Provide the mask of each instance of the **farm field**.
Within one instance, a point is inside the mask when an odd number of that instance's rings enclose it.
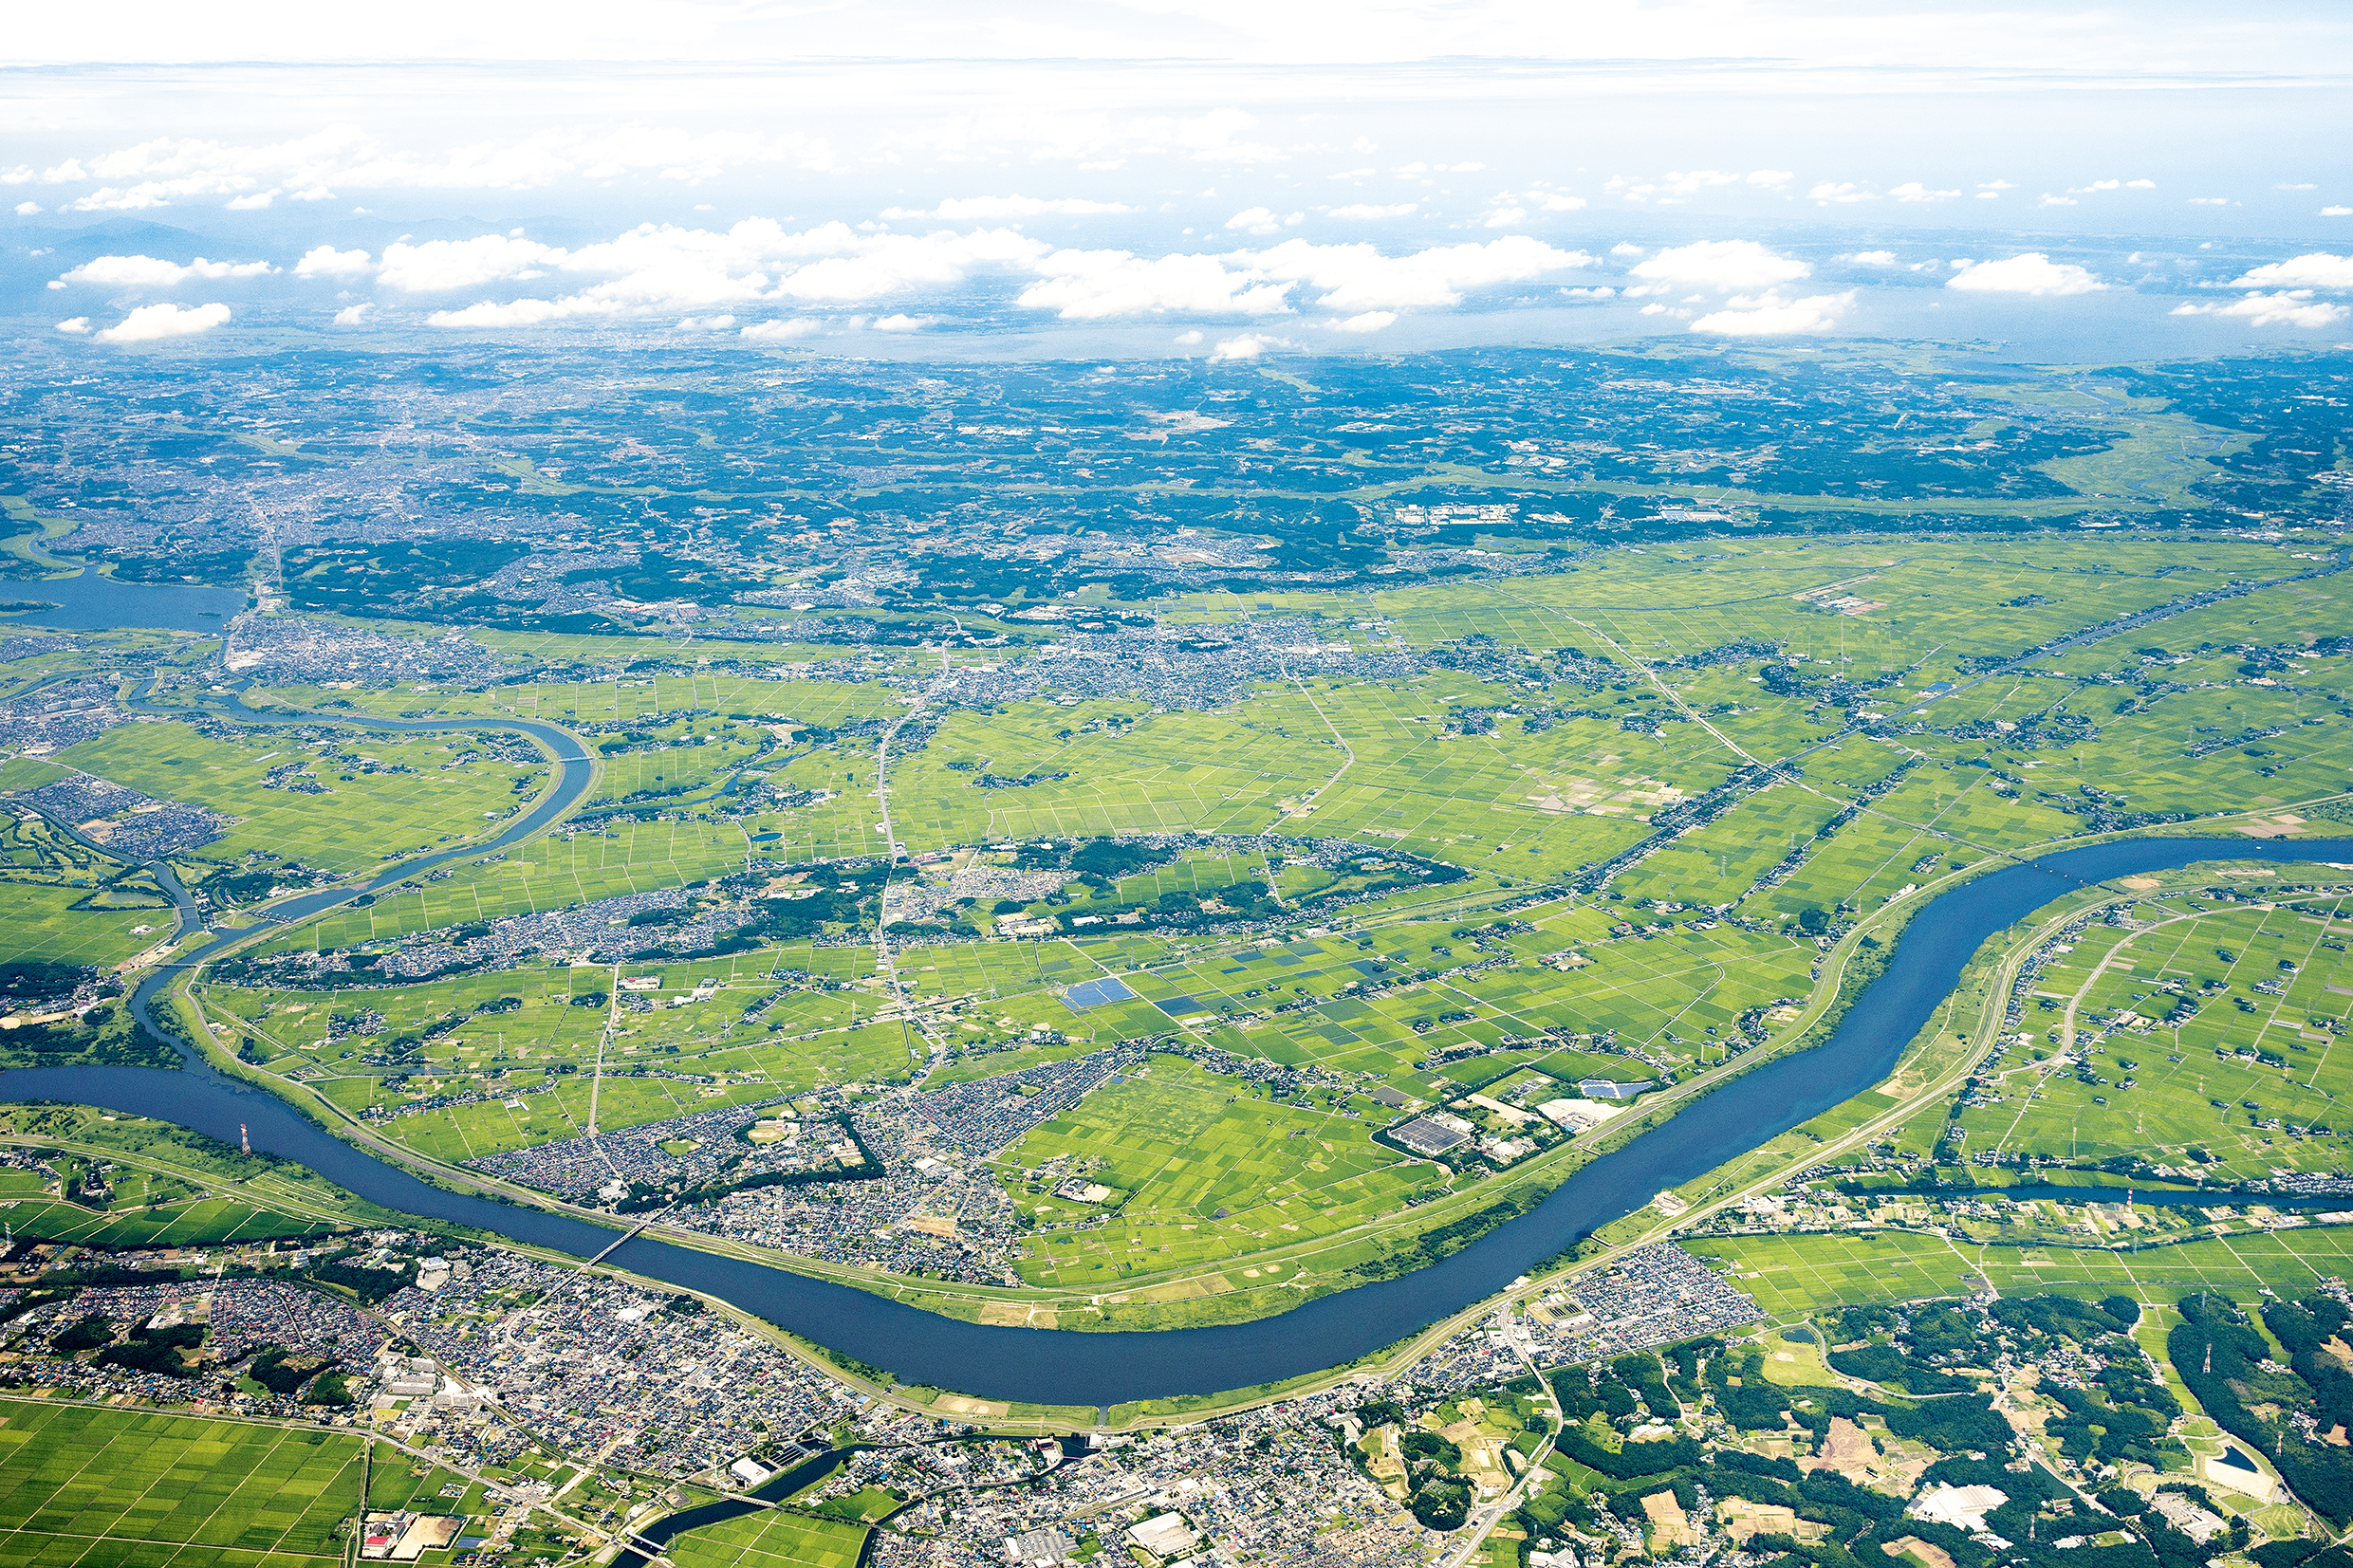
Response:
[[[465,736],[319,735],[272,728],[223,738],[186,724],[167,721],[129,724],[59,754],[58,762],[163,800],[204,805],[234,821],[225,835],[196,852],[206,860],[227,862],[256,855],[340,873],[371,867],[400,852],[440,847],[476,838],[527,806],[545,785],[549,770],[544,759],[510,763]],[[306,780],[306,791],[287,786]]]
[[[172,931],[172,916],[169,908],[94,909],[74,907],[90,901],[93,889],[11,879],[0,879],[0,920],[9,932],[9,957],[13,960],[110,967],[120,964],[164,940]]]
[[[2353,1267],[2353,1236],[2342,1226],[2262,1231],[2127,1251],[1973,1245],[1903,1232],[1791,1237],[1708,1236],[1685,1240],[1686,1247],[1719,1264],[1731,1282],[1753,1296],[1767,1315],[1786,1320],[1835,1304],[1904,1301],[1971,1294],[1983,1281],[2007,1295],[2044,1292],[2097,1297],[2120,1291],[2147,1301],[2169,1300],[2202,1289],[2247,1290],[2259,1283],[2285,1292],[2303,1289]]]
[[[361,1440],[340,1433],[207,1420],[160,1412],[90,1409],[46,1401],[0,1400],[0,1558],[22,1563],[73,1563],[94,1568],[138,1568],[167,1563],[178,1568],[287,1568],[341,1562],[346,1550],[335,1528],[359,1511]]]
[[[1353,1100],[1354,1110],[1270,1102],[1255,1085],[1205,1071],[1188,1059],[1154,1055],[1143,1072],[1092,1094],[1080,1109],[1043,1124],[997,1158],[1017,1202],[1035,1215],[1038,1230],[1021,1272],[1030,1282],[1077,1289],[1115,1282],[1126,1275],[1204,1264],[1349,1227],[1392,1211],[1408,1199],[1440,1191],[1439,1171],[1371,1143],[1369,1133],[1382,1118],[1363,1119],[1369,1101]],[[1065,1199],[1051,1190],[1067,1176],[1111,1188],[1101,1204]]]
[[[324,1221],[298,1219],[226,1198],[166,1202],[95,1213],[73,1203],[0,1196],[0,1215],[18,1238],[109,1247],[195,1246],[324,1235],[340,1227]]]
[[[863,1526],[780,1510],[761,1510],[677,1536],[668,1553],[680,1568],[855,1568],[869,1531]]]
[[[2288,1170],[2342,1171],[2347,1164],[2340,1133],[2353,1132],[2353,1051],[2345,1043],[2345,1020],[2353,1011],[2353,909],[2340,899],[2302,899],[2273,907],[2233,896],[2192,895],[2137,903],[2122,925],[2093,925],[2034,982],[2025,1021],[2031,1039],[2000,1068],[1996,1102],[1965,1108],[1958,1116],[1973,1153],[2046,1155],[2085,1163],[2129,1154],[2221,1177],[2261,1178]]]

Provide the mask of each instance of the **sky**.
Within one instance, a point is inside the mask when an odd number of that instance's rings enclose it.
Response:
[[[2319,4],[1936,6],[1769,0],[1550,4],[1447,0],[1337,5],[1176,0],[1041,5],[763,3],[410,4],[392,13],[256,3],[211,9],[134,0],[21,16],[0,49],[0,305],[19,335],[102,353],[308,339],[639,341],[713,334],[789,353],[1269,355],[1653,337],[1806,341],[1850,335],[1983,341],[2049,358],[2140,358],[2353,338],[2353,9]]]

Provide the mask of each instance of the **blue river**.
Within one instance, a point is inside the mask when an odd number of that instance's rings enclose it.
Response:
[[[2353,864],[2353,841],[2155,838],[2067,849],[1977,877],[1928,901],[1908,924],[1883,970],[1825,1044],[1762,1065],[1691,1104],[1665,1124],[1583,1168],[1537,1208],[1433,1266],[1316,1299],[1282,1314],[1245,1323],[1157,1332],[1090,1332],[987,1326],[951,1319],[846,1285],[641,1236],[624,1243],[608,1261],[639,1275],[721,1299],[817,1343],[916,1383],[991,1399],[1084,1407],[1248,1388],[1352,1361],[1484,1298],[1614,1220],[1881,1081],[1955,985],[1965,965],[1987,939],[2084,885],[2216,859]],[[276,1098],[194,1062],[188,1068],[66,1067],[0,1071],[0,1100],[64,1100],[171,1121],[233,1143],[244,1126],[255,1149],[295,1160],[352,1192],[394,1210],[463,1224],[584,1259],[611,1245],[616,1230],[577,1217],[441,1189],[329,1134]],[[559,786],[495,842],[528,839],[584,792],[591,763],[564,731],[516,721],[420,724],[362,720],[384,729],[507,728],[535,734],[560,761]],[[350,890],[317,895],[289,911],[296,917],[355,895]],[[380,874],[379,886],[412,874],[445,855],[406,861]],[[173,972],[156,973],[133,994],[139,1013]],[[181,961],[194,964],[242,933],[228,932]]]

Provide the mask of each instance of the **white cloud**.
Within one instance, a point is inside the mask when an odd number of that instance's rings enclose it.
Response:
[[[232,315],[228,305],[216,303],[185,308],[170,302],[138,307],[115,326],[95,334],[99,341],[128,343],[189,336],[210,331],[228,322]]]
[[[961,234],[945,231],[921,236],[890,234],[857,237],[838,223],[801,235],[783,235],[772,223],[758,220],[774,238],[771,257],[786,259],[822,245],[852,251],[817,261],[789,272],[778,288],[783,296],[805,300],[851,303],[877,299],[919,286],[942,286],[960,283],[973,271],[992,268],[1033,270],[1051,249],[1044,243],[1005,229],[980,230]],[[742,235],[750,225],[738,224],[731,235]]]
[[[936,324],[938,319],[932,317],[915,317],[900,312],[880,318],[871,323],[874,330],[891,333],[902,333],[918,331],[926,327]]]
[[[2076,194],[2102,193],[2127,189],[2141,190],[2152,190],[2156,188],[2155,182],[2145,178],[2139,178],[2127,181],[2114,178],[2107,178],[2095,181],[2084,187],[2069,188],[2069,194]]]
[[[29,200],[16,204],[14,211],[17,215],[24,216],[36,215],[44,211],[42,204]]]
[[[1988,195],[1997,196],[2001,194],[2018,188],[2010,182],[1998,178],[1992,181],[1982,183],[1975,187],[1977,191]]]
[[[1614,288],[1604,286],[1588,287],[1568,287],[1559,290],[1563,297],[1574,300],[1597,301],[1616,298],[1618,291]]]
[[[1818,183],[1809,190],[1807,197],[1822,205],[1857,203],[1879,199],[1877,194],[1857,184],[1826,181]]]
[[[1418,204],[1411,201],[1392,204],[1357,203],[1325,210],[1326,216],[1344,220],[1371,220],[1409,216],[1417,210]]]
[[[1204,337],[1203,333],[1197,329],[1191,329],[1175,336],[1173,341],[1179,345],[1196,345],[1202,341]]]
[[[2310,328],[2331,326],[2353,314],[2345,305],[2313,301],[2309,288],[2268,294],[2253,293],[2229,304],[2183,304],[2170,313],[2177,316],[2215,315],[2249,318],[2253,325],[2288,325]]]
[[[1226,222],[1225,228],[1262,235],[1279,232],[1282,227],[1298,225],[1303,219],[1303,213],[1293,212],[1286,216],[1279,216],[1267,208],[1261,206],[1251,208],[1235,214]]]
[[[1000,222],[1044,216],[1125,215],[1139,210],[1118,202],[1102,202],[1081,198],[1036,198],[1016,194],[1005,196],[977,196],[944,199],[932,211],[887,208],[881,215],[893,220],[929,216],[947,221]]]
[[[379,281],[382,286],[408,293],[444,292],[475,287],[496,281],[526,280],[544,275],[547,267],[564,259],[566,251],[528,240],[497,235],[485,235],[465,241],[435,240],[419,244],[395,243],[384,249]]]
[[[1164,313],[1267,315],[1288,311],[1289,283],[1265,283],[1247,271],[1229,271],[1221,259],[1212,255],[1176,254],[1146,260],[1126,251],[1064,249],[1047,257],[1034,268],[1043,276],[1018,295],[1017,303],[1028,308],[1054,310],[1064,320],[1093,320],[1117,316]]]
[[[803,318],[756,323],[743,327],[739,334],[742,339],[752,341],[781,341],[806,336],[821,330],[818,321]]]
[[[1388,311],[1368,311],[1330,323],[1334,330],[1355,333],[1367,333],[1379,331],[1391,325],[1398,320],[1397,313]]]
[[[1958,197],[1961,194],[1956,190],[1943,190],[1932,189],[1918,181],[1912,181],[1892,188],[1887,194],[1900,202],[1915,203],[1931,203]]]
[[[1765,288],[1808,276],[1811,269],[1806,263],[1778,254],[1752,240],[1704,241],[1664,249],[1631,267],[1631,273],[1655,285],[1703,288],[1717,292]]]
[[[1854,304],[1855,292],[1791,300],[1770,292],[1756,296],[1735,296],[1728,302],[1728,308],[1700,317],[1692,323],[1690,330],[1732,336],[1758,336],[1821,333],[1835,329],[1841,315]]]
[[[2317,189],[2317,185],[2312,183],[2274,183],[2271,189],[2277,191],[2308,191]]]
[[[829,143],[796,133],[773,136],[730,131],[703,133],[632,123],[608,131],[545,131],[516,140],[473,142],[436,152],[392,147],[346,123],[284,141],[249,144],[164,137],[51,166],[36,177],[45,184],[104,184],[63,209],[71,212],[141,211],[211,195],[242,198],[250,206],[263,191],[291,190],[296,200],[329,200],[334,188],[511,191],[544,188],[568,179],[606,183],[631,175],[694,183],[750,168],[781,164],[814,170],[832,167]]]
[[[1316,303],[1336,310],[1445,307],[1459,304],[1464,290],[1531,280],[1547,272],[1591,266],[1594,258],[1582,251],[1565,251],[1527,236],[1513,235],[1478,245],[1470,243],[1430,249],[1398,257],[1383,257],[1369,244],[1319,246],[1296,239],[1252,256],[1246,252],[1237,258],[1271,278],[1301,281],[1324,292]]]
[[[213,262],[199,256],[185,266],[143,255],[103,255],[64,273],[50,285],[55,287],[76,285],[114,288],[166,288],[192,279],[215,280],[272,275],[277,269],[266,262],[235,263]]]
[[[2229,207],[2238,205],[2233,199],[2225,197],[2212,197],[2208,198],[2187,198],[2187,204],[2213,207]]]
[[[2073,207],[2079,204],[2071,197],[2057,195],[2047,193],[2038,197],[2037,208]]]
[[[614,302],[574,296],[556,300],[522,299],[503,303],[484,302],[458,309],[435,311],[427,317],[427,325],[448,328],[498,328],[539,325],[582,317],[611,317],[623,308]]]
[[[2319,215],[2335,217],[2353,215],[2353,207],[2339,205],[2332,205],[2320,210]]]
[[[91,330],[89,319],[85,317],[75,317],[56,323],[54,330],[70,335],[87,335]]]
[[[226,204],[226,210],[235,212],[267,210],[271,206],[278,192],[276,187],[269,190],[234,197]]]
[[[1744,179],[1747,184],[1768,190],[1778,190],[1790,184],[1795,178],[1793,172],[1766,169],[1760,169],[1750,173]]]
[[[1835,260],[1858,266],[1880,267],[1891,267],[1897,265],[1898,257],[1891,251],[1881,249],[1858,252],[1838,256]]]
[[[1445,307],[1459,304],[1465,290],[1532,279],[1547,271],[1590,265],[1593,258],[1581,251],[1564,251],[1526,236],[1508,236],[1482,245],[1468,243],[1390,257],[1368,244],[1320,245],[1294,239],[1265,250],[1214,255],[1178,254],[1145,260],[1124,250],[1059,250],[1035,266],[1042,277],[1018,297],[1025,307],[1055,310],[1067,321],[1157,313],[1269,315],[1291,310],[1290,290],[1301,285],[1321,291],[1315,304],[1352,315],[1380,309]]]
[[[1955,273],[1946,283],[1946,287],[1977,292],[2019,293],[2039,296],[2066,296],[2097,291],[2106,287],[2095,275],[2075,264],[2052,263],[2045,253],[2031,252],[1992,262],[1955,261]]]
[[[1605,183],[1604,189],[1630,202],[1677,205],[1704,191],[1743,182],[1743,176],[1716,170],[1696,170],[1684,172],[1671,171],[1658,180],[1649,180],[1637,176],[1616,176]]]
[[[1645,248],[1627,242],[1621,242],[1611,248],[1609,254],[1615,257],[1638,257],[1647,254]]]
[[[371,302],[361,302],[339,310],[333,318],[333,324],[339,326],[357,326],[365,324],[377,310],[377,306]]]
[[[691,331],[726,331],[733,328],[737,325],[736,318],[732,314],[719,314],[706,317],[689,316],[681,318],[677,324],[678,330]]]
[[[2267,287],[2315,288],[2332,291],[2353,291],[2353,255],[2341,256],[2325,252],[2311,252],[2282,262],[2265,265],[2251,269],[2227,286],[2251,289]]]
[[[321,277],[348,278],[365,273],[371,267],[370,253],[363,249],[339,251],[329,245],[321,245],[305,253],[293,269],[296,276],[305,278]]]
[[[1005,228],[929,234],[861,233],[837,221],[794,233],[769,219],[751,219],[721,231],[646,224],[608,241],[566,250],[510,235],[387,247],[379,284],[401,292],[439,292],[559,275],[572,280],[575,291],[555,299],[484,304],[472,313],[443,312],[439,324],[520,325],[581,316],[647,315],[743,304],[765,299],[861,303],[917,288],[954,286],[977,269],[995,267],[1031,272],[1049,247]]]
[[[1288,340],[1252,333],[1244,333],[1234,338],[1219,341],[1215,346],[1211,357],[1212,360],[1243,360],[1260,358],[1269,346],[1289,346]]]
[[[1529,214],[1526,208],[1516,205],[1510,205],[1492,210],[1485,216],[1483,227],[1493,229],[1514,227],[1524,222]]]

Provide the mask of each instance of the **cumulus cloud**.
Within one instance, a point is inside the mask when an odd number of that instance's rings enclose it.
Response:
[[[1690,330],[1730,336],[1764,336],[1823,333],[1835,329],[1841,315],[1854,304],[1854,291],[1792,300],[1769,291],[1757,296],[1733,296],[1725,308],[1700,317],[1692,323]]]
[[[323,277],[348,278],[363,274],[372,267],[369,253],[363,249],[338,251],[330,245],[321,245],[306,252],[294,267],[294,275],[305,278]]]
[[[1036,265],[1042,278],[1022,292],[1018,303],[1075,320],[1158,313],[1270,315],[1291,310],[1294,287],[1319,291],[1314,304],[1351,315],[1386,309],[1447,307],[1460,303],[1465,290],[1536,278],[1547,271],[1591,265],[1592,258],[1582,251],[1564,251],[1524,235],[1438,248],[1391,257],[1368,244],[1319,245],[1296,238],[1268,249],[1217,255],[1179,254],[1145,260],[1126,251],[1058,251]]]
[[[2336,217],[2353,215],[2353,207],[2339,205],[2330,205],[2320,210],[2319,215]]]
[[[1604,286],[1575,286],[1560,289],[1562,297],[1583,301],[1598,301],[1615,298],[1618,292],[1614,287]]]
[[[45,211],[40,203],[28,199],[16,204],[14,211],[17,215],[24,216],[35,215]]]
[[[915,317],[900,312],[879,318],[871,323],[873,330],[890,333],[903,333],[918,331],[926,327],[936,324],[938,319],[932,317]]]
[[[1787,171],[1761,169],[1751,172],[1745,178],[1745,183],[1761,189],[1777,190],[1787,186],[1795,179],[1794,173]]]
[[[1126,215],[1139,210],[1121,203],[1075,198],[1038,198],[1015,194],[1004,196],[980,196],[946,198],[933,210],[886,209],[881,216],[894,220],[927,217],[948,221],[1001,222],[1045,216]]]
[[[1293,212],[1286,216],[1279,216],[1266,207],[1258,206],[1238,212],[1226,221],[1226,228],[1262,235],[1279,232],[1282,227],[1298,225],[1303,219],[1303,213]]]
[[[397,243],[385,248],[378,281],[383,287],[409,293],[445,292],[479,286],[496,281],[530,280],[545,275],[546,267],[565,258],[565,250],[525,239],[497,235],[485,235],[465,241],[436,240],[419,244]]]
[[[1857,252],[1839,256],[1833,259],[1853,265],[1874,267],[1891,267],[1897,265],[1898,257],[1891,251],[1881,249]]]
[[[2325,252],[2311,252],[2285,261],[2253,267],[2227,286],[2252,289],[2270,287],[2314,288],[2331,291],[2353,291],[2353,255],[2342,256]]]
[[[1260,358],[1269,346],[1289,346],[1288,340],[1252,333],[1244,333],[1234,338],[1218,341],[1210,357],[1214,360],[1246,360]]]
[[[1398,319],[1397,313],[1389,311],[1368,311],[1330,323],[1334,330],[1360,334],[1378,331],[1392,325]]]
[[[1191,329],[1175,336],[1173,341],[1179,345],[1196,345],[1204,340],[1204,334],[1197,329]]]
[[[554,298],[481,304],[435,314],[435,324],[518,326],[589,317],[663,314],[779,299],[858,304],[917,288],[954,286],[974,270],[994,267],[1030,272],[1050,248],[1005,228],[917,234],[857,231],[837,221],[794,233],[769,219],[753,219],[721,231],[647,224],[599,244],[565,249],[511,235],[388,246],[380,269],[379,286],[404,293],[446,292],[493,284],[562,278],[568,291]]]
[[[1849,204],[1878,200],[1878,194],[1865,187],[1850,182],[1825,182],[1816,183],[1807,193],[1808,198],[1816,201],[1818,205]]]
[[[2098,277],[2078,265],[2051,262],[2044,252],[2029,252],[2003,260],[1984,262],[1964,259],[1954,263],[1955,271],[1945,286],[1967,291],[2054,296],[2073,295],[2101,290],[2106,286]]]
[[[2227,207],[2238,205],[2235,201],[2226,197],[2209,197],[2205,198],[2187,198],[2187,204],[2213,207]]]
[[[810,335],[820,330],[821,323],[805,317],[757,323],[742,327],[739,336],[749,341],[784,341]]]
[[[1634,176],[1616,176],[1605,183],[1604,189],[1630,202],[1641,204],[1677,205],[1707,190],[1744,182],[1742,175],[1714,170],[1696,170],[1684,172],[1671,171],[1657,180]],[[1779,175],[1779,171],[1758,171],[1762,174]]]
[[[1242,269],[1229,270],[1223,260],[1214,255],[1177,254],[1146,260],[1125,250],[1063,250],[1046,257],[1035,268],[1043,276],[1019,294],[1017,304],[1029,308],[1054,310],[1064,320],[1093,320],[1118,316],[1165,313],[1265,315],[1288,311],[1289,283],[1268,283]]]
[[[1325,209],[1325,215],[1343,220],[1373,220],[1409,216],[1417,210],[1418,202],[1403,202],[1384,205],[1380,204],[1360,203]]]
[[[2128,180],[2108,178],[2094,181],[2084,187],[2069,188],[2069,194],[2096,194],[2128,189],[2139,190],[2152,190],[2157,188],[2153,180],[2142,178]]]
[[[1804,262],[1777,254],[1756,241],[1699,241],[1663,249],[1630,268],[1632,274],[1655,286],[1703,288],[1714,292],[1763,289],[1808,276],[1811,268]]]
[[[117,325],[95,334],[99,341],[129,343],[190,336],[208,332],[227,323],[232,315],[228,304],[216,303],[185,308],[174,303],[162,303],[135,308]]]
[[[732,329],[737,325],[736,318],[732,314],[725,313],[704,317],[689,316],[681,318],[677,323],[677,329],[685,331],[724,331]]]
[[[1005,229],[914,235],[854,236],[837,223],[803,236],[779,236],[772,253],[781,264],[821,242],[845,251],[792,269],[778,286],[780,295],[802,300],[850,303],[878,299],[918,286],[942,286],[960,283],[973,271],[994,268],[1029,270],[1050,251],[1047,244]]]
[[[141,254],[102,256],[69,270],[51,282],[51,288],[78,285],[115,288],[162,288],[175,286],[190,279],[217,280],[269,275],[277,269],[266,262],[235,263],[213,262],[199,256],[185,266]]]
[[[262,205],[267,194],[285,189],[297,200],[327,200],[335,188],[516,191],[544,188],[570,178],[607,181],[633,175],[693,183],[749,168],[783,163],[810,170],[833,166],[829,143],[795,133],[771,137],[741,132],[701,132],[632,124],[606,131],[547,131],[514,140],[475,142],[437,152],[396,147],[348,124],[328,126],[309,136],[266,143],[240,143],[184,138],[160,138],[24,173],[27,182],[101,187],[63,206],[67,212],[142,211],[204,197],[240,198],[249,206]]]
[[[56,323],[54,330],[72,335],[87,335],[92,330],[88,317],[75,317]]]
[[[1956,190],[1943,190],[1932,189],[1918,181],[1910,181],[1891,189],[1887,194],[1899,202],[1916,203],[1931,203],[1958,197],[1961,194]]]
[[[525,298],[503,303],[484,302],[461,308],[433,311],[426,319],[428,325],[446,328],[500,328],[540,325],[584,317],[611,317],[622,309],[618,303],[575,296],[556,300]]]
[[[357,326],[365,324],[376,311],[377,307],[372,302],[361,302],[339,310],[333,318],[333,324],[339,326]]]
[[[1547,272],[1591,266],[1594,258],[1582,251],[1562,250],[1530,237],[1514,235],[1480,244],[1468,243],[1430,249],[1398,257],[1385,257],[1368,244],[1319,246],[1297,240],[1242,258],[1254,269],[1272,278],[1296,281],[1325,291],[1315,303],[1330,309],[1352,311],[1451,306],[1460,303],[1464,290],[1531,280]]]
[[[2353,313],[2344,305],[2314,301],[2309,288],[2266,294],[2254,292],[2228,304],[2183,304],[2170,313],[2177,316],[2214,315],[2248,318],[2254,325],[2287,325],[2310,328],[2332,326]]]

